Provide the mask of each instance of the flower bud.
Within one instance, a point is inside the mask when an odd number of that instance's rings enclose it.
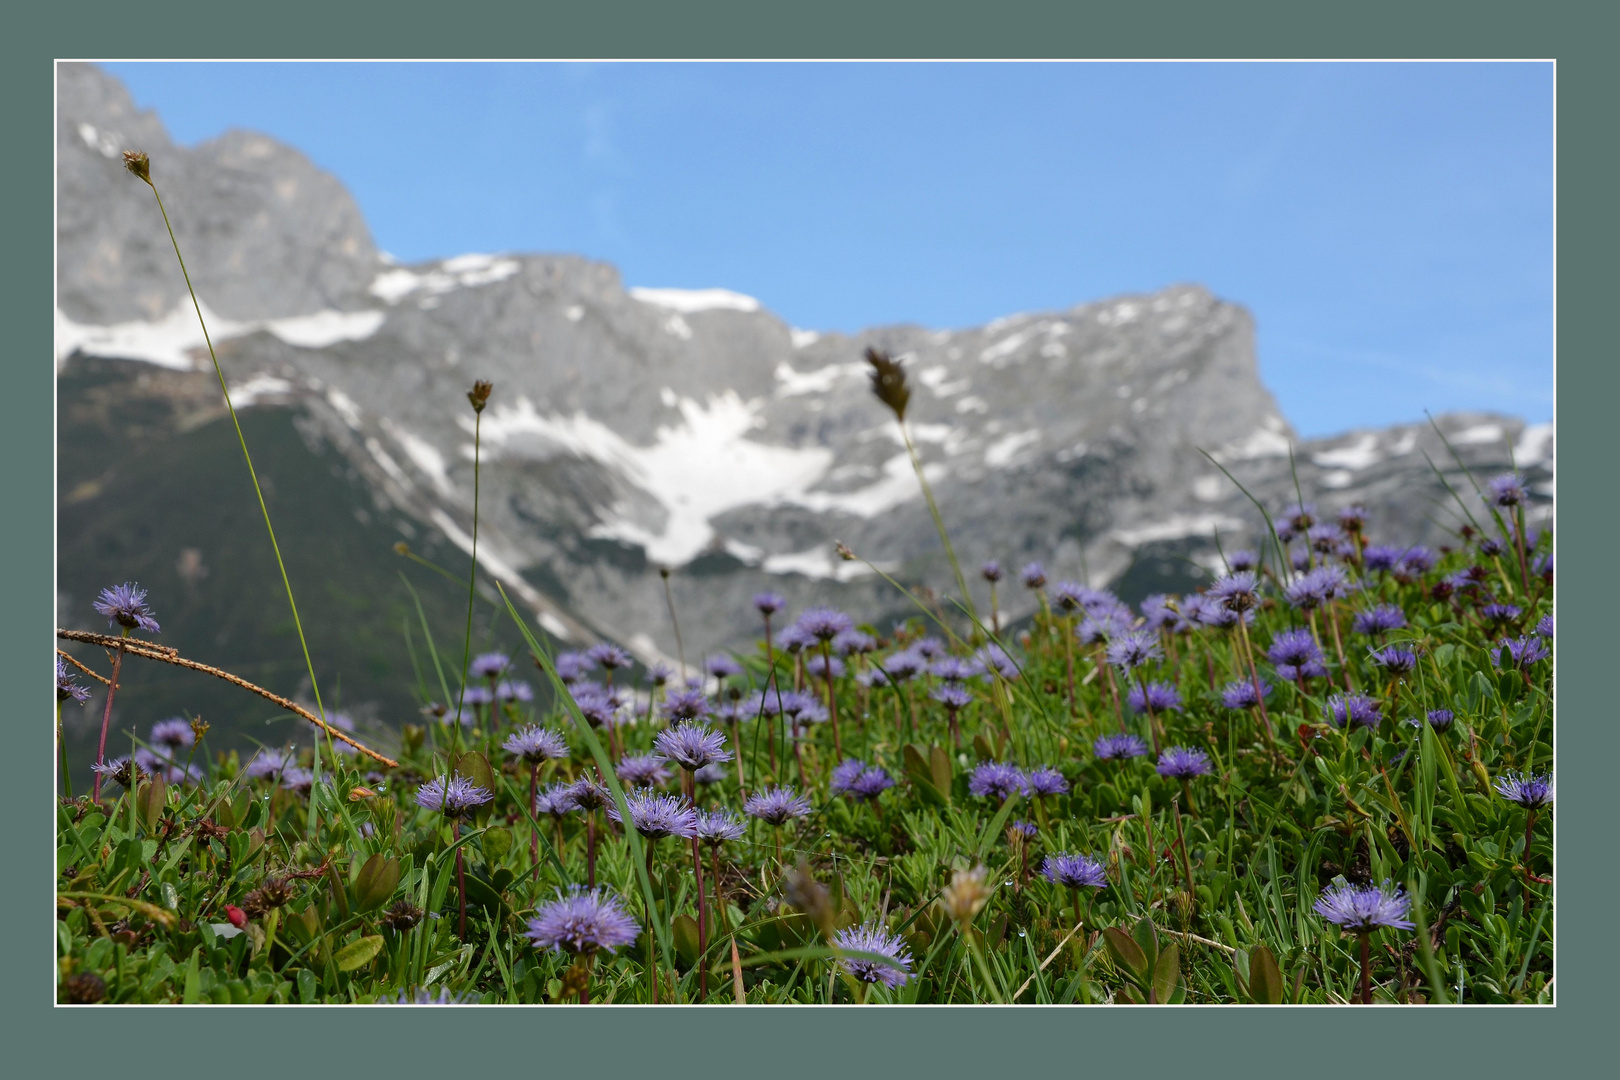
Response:
[[[484,409],[493,388],[493,383],[483,380],[479,380],[474,382],[474,387],[468,394],[468,399],[474,409],[475,413],[481,413]]]
[[[125,169],[143,181],[151,185],[149,170],[149,157],[146,152],[136,151],[123,151],[123,158]]]

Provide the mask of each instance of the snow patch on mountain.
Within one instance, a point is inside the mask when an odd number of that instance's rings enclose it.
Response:
[[[754,312],[760,309],[759,301],[752,297],[725,289],[715,288],[697,290],[633,287],[628,291],[631,297],[644,303],[682,313],[691,313],[715,310],[731,310],[745,312]]]
[[[158,320],[134,320],[110,325],[79,324],[57,308],[55,315],[55,355],[57,370],[76,350],[90,356],[143,361],[174,370],[191,370],[206,363],[206,340],[195,309],[186,301]],[[226,319],[200,303],[201,312],[215,343],[265,330],[289,345],[309,349],[325,348],[342,342],[363,340],[375,334],[386,318],[381,311],[340,312],[329,310],[303,315],[242,322]]]

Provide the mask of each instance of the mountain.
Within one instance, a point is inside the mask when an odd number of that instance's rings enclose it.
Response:
[[[1112,583],[1127,598],[1204,581],[1224,550],[1258,542],[1261,516],[1203,449],[1273,511],[1300,491],[1325,512],[1362,502],[1374,540],[1443,544],[1465,506],[1479,512],[1469,480],[1427,423],[1300,441],[1259,379],[1250,314],[1194,285],[1009,317],[969,330],[884,326],[846,337],[791,328],[752,298],[724,290],[627,289],[614,267],[569,255],[474,254],[406,267],[379,252],[348,192],[295,151],[261,135],[236,131],[194,148],[177,147],[114,79],[88,64],[58,66],[59,620],[94,627],[93,590],[132,577],[185,599],[164,640],[209,661],[267,665],[285,690],[302,670],[274,567],[190,302],[151,191],[121,168],[122,149],[147,150],[251,444],[276,484],[270,506],[307,619],[335,619],[313,645],[322,679],[385,725],[407,716],[418,669],[404,659],[402,622],[421,623],[397,572],[421,583],[440,647],[459,664],[462,610],[452,585],[389,551],[396,539],[462,575],[472,527],[475,434],[479,443],[479,563],[560,646],[612,638],[647,660],[677,655],[659,568],[668,568],[686,659],[746,642],[756,627],[749,596],[770,587],[797,605],[833,602],[881,625],[914,609],[882,577],[833,555],[837,540],[899,580],[953,593],[951,574],[892,416],[870,393],[862,351],[877,346],[902,359],[913,389],[908,420],[956,550],[967,563],[1043,561],[1049,576]],[[1552,428],[1501,416],[1455,413],[1436,422],[1476,478],[1518,466],[1532,481],[1538,519],[1552,512]],[[479,424],[465,397],[475,378],[496,386]],[[1014,584],[999,597],[1010,618],[1028,613],[1034,599]]]

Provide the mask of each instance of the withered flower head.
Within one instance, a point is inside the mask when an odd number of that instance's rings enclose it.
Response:
[[[834,913],[831,906],[828,890],[814,879],[806,863],[801,860],[794,869],[788,873],[783,883],[783,899],[792,907],[803,913],[826,932],[830,930]]]
[[[484,409],[493,388],[493,383],[483,380],[479,380],[474,382],[474,386],[467,396],[476,413],[481,413]]]
[[[982,865],[969,869],[958,869],[953,872],[952,881],[941,894],[939,902],[943,911],[954,921],[965,926],[975,917],[989,899],[990,891],[986,885],[987,869]]]
[[[398,555],[407,556],[410,554],[410,546],[404,541],[399,541],[394,544],[394,550]]]
[[[250,891],[244,898],[242,906],[249,918],[258,918],[269,911],[287,905],[296,895],[296,885],[290,877],[281,876],[268,878],[260,888]]]
[[[62,1003],[67,1004],[96,1004],[106,997],[106,986],[102,978],[92,972],[78,972],[64,979],[61,985]]]
[[[852,550],[848,546],[841,542],[835,542],[835,550],[839,557],[844,561],[854,561],[856,557]]]
[[[405,932],[416,926],[423,918],[424,911],[407,899],[402,898],[383,911],[378,920],[382,925],[396,932]]]
[[[200,717],[190,720],[190,725],[193,735],[196,740],[201,740],[210,729],[211,725]]]
[[[133,151],[125,150],[123,154],[124,165],[127,170],[146,183],[151,184],[149,169],[149,157],[147,153],[140,151]]]
[[[874,394],[895,413],[897,420],[903,421],[909,398],[909,390],[901,364],[883,351],[869,347],[864,356],[873,368],[870,377]]]

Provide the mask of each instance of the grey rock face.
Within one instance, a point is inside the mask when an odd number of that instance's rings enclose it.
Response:
[[[902,359],[912,388],[908,427],[981,605],[988,599],[973,569],[984,559],[1045,562],[1050,577],[1122,582],[1125,591],[1189,587],[1219,564],[1218,550],[1258,543],[1261,516],[1204,451],[1273,512],[1300,492],[1324,512],[1363,502],[1375,541],[1436,544],[1482,502],[1432,427],[1413,425],[1299,442],[1259,379],[1249,314],[1194,285],[1003,319],[966,332],[885,326],[851,337],[800,332],[736,293],[626,290],[614,268],[573,256],[470,256],[404,268],[382,260],[350,196],[293,150],[240,132],[190,151],[173,147],[154,116],[136,113],[120,84],[91,67],[60,68],[60,352],[145,359],[177,368],[207,366],[194,322],[172,317],[185,293],[150,192],[122,170],[117,153],[132,141],[147,149],[202,301],[217,317],[221,360],[240,405],[293,399],[388,504],[464,546],[471,529],[474,433],[482,455],[479,558],[555,635],[574,643],[610,636],[648,657],[675,654],[657,568],[669,566],[688,657],[745,640],[755,629],[748,596],[771,587],[796,604],[835,603],[868,617],[911,614],[912,603],[860,563],[836,560],[835,540],[905,583],[956,591],[894,417],[871,395],[862,351],[877,346]],[[1476,477],[1508,469],[1511,453],[1534,486],[1537,517],[1551,515],[1552,431],[1502,416],[1448,415],[1437,422]],[[474,378],[494,381],[495,393],[478,426],[464,397]],[[1015,617],[1034,604],[1014,583],[1001,588],[1001,607]]]

